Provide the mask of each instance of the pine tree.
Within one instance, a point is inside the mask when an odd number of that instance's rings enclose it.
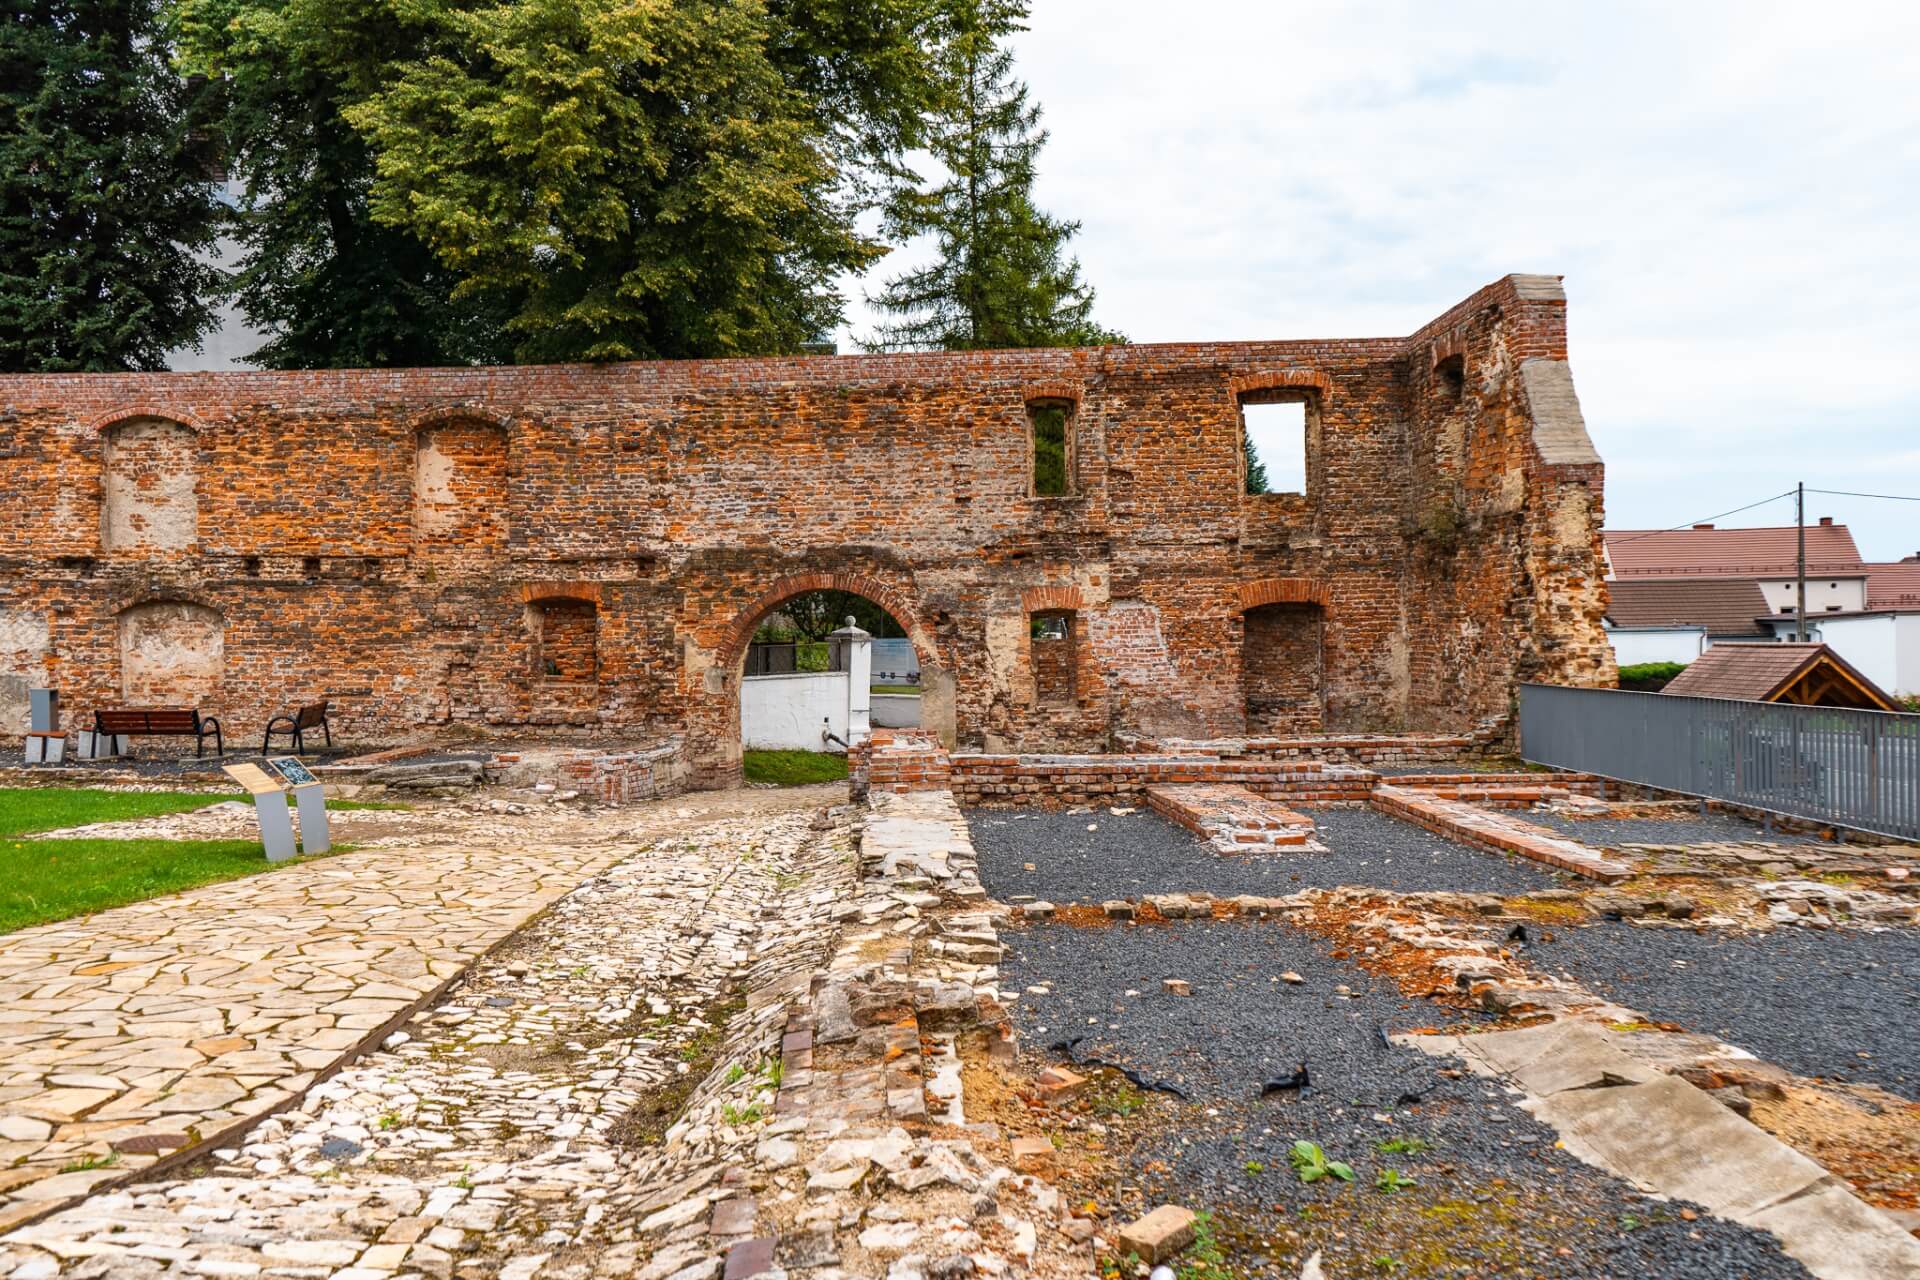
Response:
[[[199,115],[207,101],[170,67],[150,0],[16,0],[0,18],[0,368],[10,371],[101,371],[163,369],[168,350],[196,343],[216,322],[211,301],[221,276],[202,256],[214,240],[220,217]]]
[[[240,187],[235,236],[242,250],[233,281],[235,295],[250,324],[272,336],[247,359],[266,368],[386,367],[504,363],[512,356],[502,325],[511,309],[501,299],[455,298],[460,279],[411,231],[375,223],[369,204],[376,166],[372,150],[340,114],[381,82],[385,63],[419,47],[423,33],[389,6],[332,0],[171,0],[170,33],[187,68],[220,81],[223,96],[222,143]]]
[[[1270,483],[1266,468],[1258,453],[1251,435],[1245,433],[1243,427],[1243,445],[1245,465],[1245,492],[1249,494],[1264,494],[1268,492]]]
[[[893,278],[868,302],[897,321],[880,325],[872,349],[940,349],[1092,345],[1126,340],[1092,322],[1094,291],[1080,280],[1078,260],[1066,256],[1066,247],[1080,223],[1055,219],[1037,208],[1032,197],[1036,158],[1049,136],[1039,125],[1041,110],[1012,71],[1012,54],[1002,43],[1027,16],[1026,0],[963,0],[944,51],[948,98],[930,127],[928,149],[947,175],[929,189],[903,186],[887,204],[885,224],[891,239],[902,242],[930,234],[936,240],[936,261]]]

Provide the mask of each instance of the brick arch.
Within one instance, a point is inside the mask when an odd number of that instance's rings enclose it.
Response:
[[[531,604],[547,600],[568,600],[593,604],[597,606],[601,604],[601,583],[577,580],[560,582],[525,583],[520,587],[523,603]]]
[[[1232,395],[1238,396],[1254,392],[1279,389],[1302,389],[1326,392],[1331,389],[1331,382],[1325,373],[1310,368],[1253,372],[1232,376],[1229,384]]]
[[[834,590],[860,595],[880,605],[904,628],[913,644],[922,668],[941,666],[936,645],[909,598],[885,582],[860,573],[844,572],[837,573],[817,572],[780,577],[735,618],[720,651],[720,670],[736,674],[745,658],[746,649],[761,620],[787,600],[815,591]]]
[[[154,403],[142,403],[133,405],[122,405],[95,416],[86,422],[87,429],[103,434],[112,428],[128,421],[144,419],[156,419],[174,423],[198,434],[206,430],[204,423],[196,416],[178,408]]]
[[[1330,605],[1331,591],[1324,582],[1300,578],[1266,578],[1240,584],[1236,612],[1272,604],[1313,604],[1324,608]]]
[[[1022,608],[1028,614],[1052,611],[1078,611],[1086,608],[1083,595],[1077,586],[1042,586],[1029,588],[1022,593]]]
[[[1031,403],[1037,401],[1055,400],[1073,402],[1076,406],[1083,397],[1081,385],[1077,382],[1058,380],[1041,380],[1024,382],[1022,390],[1022,402]]]
[[[416,433],[439,426],[455,423],[468,423],[491,427],[510,437],[512,433],[510,419],[506,414],[484,405],[472,403],[459,403],[431,408],[413,415],[409,422],[410,429]]]

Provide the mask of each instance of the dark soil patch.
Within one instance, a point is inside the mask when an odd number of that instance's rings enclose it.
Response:
[[[1293,1277],[1317,1249],[1329,1275],[1578,1277],[1769,1280],[1807,1275],[1768,1235],[1710,1218],[1693,1207],[1654,1199],[1556,1149],[1554,1133],[1513,1106],[1499,1085],[1384,1039],[1383,1033],[1435,1021],[1436,1008],[1331,957],[1329,943],[1281,923],[1193,921],[1092,930],[1053,925],[1009,932],[1007,986],[1052,985],[1050,996],[1022,996],[1014,1011],[1031,1067],[1060,1059],[1045,1046],[1080,1037],[1076,1050],[1170,1080],[1191,1094],[1162,1124],[1110,1127],[1116,1163],[1130,1172],[1110,1190],[1116,1218],[1168,1201],[1211,1212],[1233,1275]],[[1330,1174],[1307,1184],[1291,1164],[1293,1145],[1304,1139],[1353,1169],[1352,1183]],[[1291,1075],[1305,1062],[1310,1085],[1261,1096],[1263,1082]],[[1190,998],[1163,993],[1168,976],[1192,982]],[[1306,979],[1296,986],[1279,979],[1289,969]]]

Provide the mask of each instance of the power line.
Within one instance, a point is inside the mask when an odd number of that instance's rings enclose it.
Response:
[[[1792,496],[1794,491],[1790,490],[1728,511],[1675,525],[1665,529],[1655,530],[1640,534],[1633,538],[1617,540],[1610,545],[1623,545],[1667,532],[1685,530],[1694,525],[1715,521],[1734,514],[1738,514],[1780,499]]]
[[[1900,495],[1894,495],[1828,490],[1809,487],[1805,492],[1825,494],[1829,495],[1920,502],[1920,496]]]

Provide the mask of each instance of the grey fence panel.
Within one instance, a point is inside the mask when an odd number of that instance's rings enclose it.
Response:
[[[1524,684],[1519,695],[1521,754],[1530,761],[1909,839],[1920,839],[1920,715],[1763,703],[1662,694]]]

